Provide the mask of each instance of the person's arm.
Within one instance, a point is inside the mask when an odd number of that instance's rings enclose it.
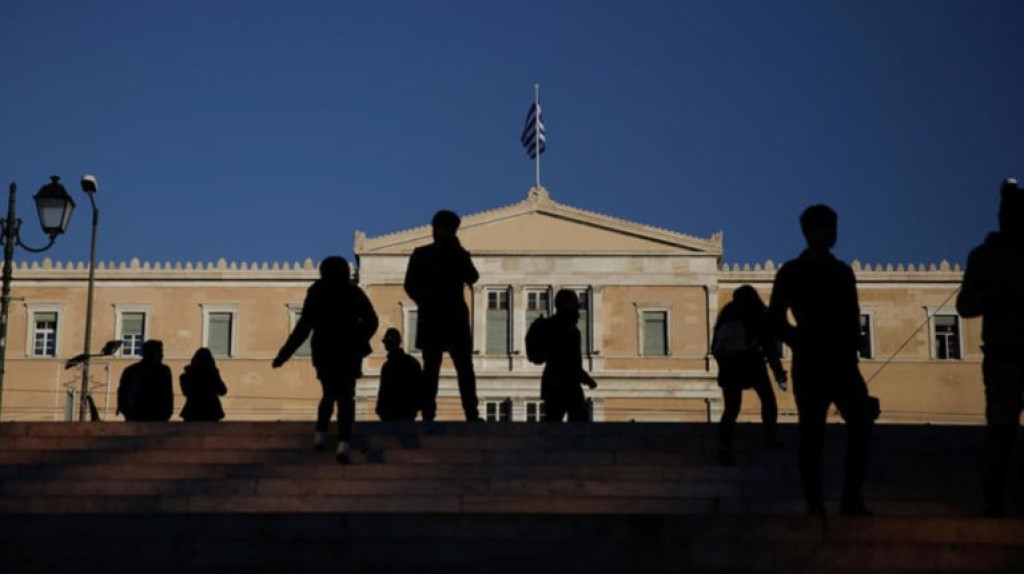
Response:
[[[357,303],[359,311],[359,320],[365,340],[370,340],[379,328],[379,319],[372,305],[372,303],[363,291],[358,287],[356,288],[357,296]]]
[[[316,295],[312,286],[308,291],[299,320],[286,341],[279,351],[272,363],[273,368],[278,368],[288,361],[294,353],[306,340],[309,336],[313,328],[314,317],[317,312],[316,305]]]
[[[956,302],[956,309],[959,315],[966,318],[980,316],[984,314],[987,306],[993,298],[992,289],[988,280],[988,274],[984,264],[984,258],[978,250],[974,250],[969,255],[960,290]]]
[[[403,285],[406,293],[416,304],[421,306],[424,294],[424,285],[425,277],[422,252],[416,249],[410,257],[407,267]]]
[[[479,273],[472,261],[470,253],[459,245],[458,245],[462,259],[462,278],[464,283],[471,286],[479,280]]]
[[[789,323],[787,312],[789,308],[791,296],[787,269],[784,265],[777,273],[775,278],[767,312],[768,326],[772,337],[792,346],[795,342],[795,327]]]
[[[778,341],[775,337],[769,323],[767,313],[765,313],[756,327],[756,331],[761,349],[764,356],[777,382],[783,383],[786,379],[786,374],[782,364],[778,345]]]

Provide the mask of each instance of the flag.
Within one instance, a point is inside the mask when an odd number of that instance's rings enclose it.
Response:
[[[535,102],[530,106],[521,138],[521,142],[525,149],[532,160],[545,151],[545,143],[546,139],[544,126],[542,121],[540,104]]]

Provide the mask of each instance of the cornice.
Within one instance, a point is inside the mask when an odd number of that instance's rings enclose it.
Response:
[[[721,231],[715,233],[709,238],[702,238],[603,214],[559,203],[552,199],[544,187],[533,187],[528,191],[525,199],[516,203],[463,216],[461,228],[465,230],[530,213],[540,213],[662,243],[693,249],[707,255],[721,256],[723,249],[723,235]],[[401,245],[425,240],[431,236],[430,224],[369,238],[363,231],[355,231],[354,252],[358,255],[365,255]]]

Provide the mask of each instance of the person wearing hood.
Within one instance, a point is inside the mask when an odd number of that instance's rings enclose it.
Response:
[[[1002,183],[1000,192],[999,231],[990,233],[982,244],[970,252],[956,304],[957,312],[964,317],[982,317],[982,348],[984,357],[982,366],[986,403],[986,432],[983,477],[984,515],[994,517],[1004,516],[1005,510],[1005,493],[1007,474],[1024,402],[1024,191],[1012,177]]]

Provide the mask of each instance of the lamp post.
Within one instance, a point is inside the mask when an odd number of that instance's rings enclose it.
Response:
[[[92,319],[93,315],[93,303],[97,232],[99,216],[94,197],[98,189],[98,183],[93,175],[85,175],[81,181],[81,187],[89,198],[92,209],[92,217],[91,238],[90,259],[88,275],[87,306],[86,321],[83,353],[86,357],[83,363],[80,404],[80,421],[85,421],[88,410],[89,384],[89,375]]]
[[[59,182],[59,176],[51,176],[51,182],[41,188],[34,197],[42,229],[49,237],[49,241],[44,247],[34,248],[27,245],[21,240],[20,233],[21,220],[16,217],[16,184],[12,182],[9,188],[8,209],[6,218],[0,220],[0,229],[4,252],[2,276],[2,291],[0,291],[0,409],[2,409],[3,386],[5,373],[5,364],[11,284],[13,277],[12,264],[15,246],[20,246],[26,250],[35,253],[47,250],[54,244],[57,236],[65,232],[75,205],[65,189]]]

